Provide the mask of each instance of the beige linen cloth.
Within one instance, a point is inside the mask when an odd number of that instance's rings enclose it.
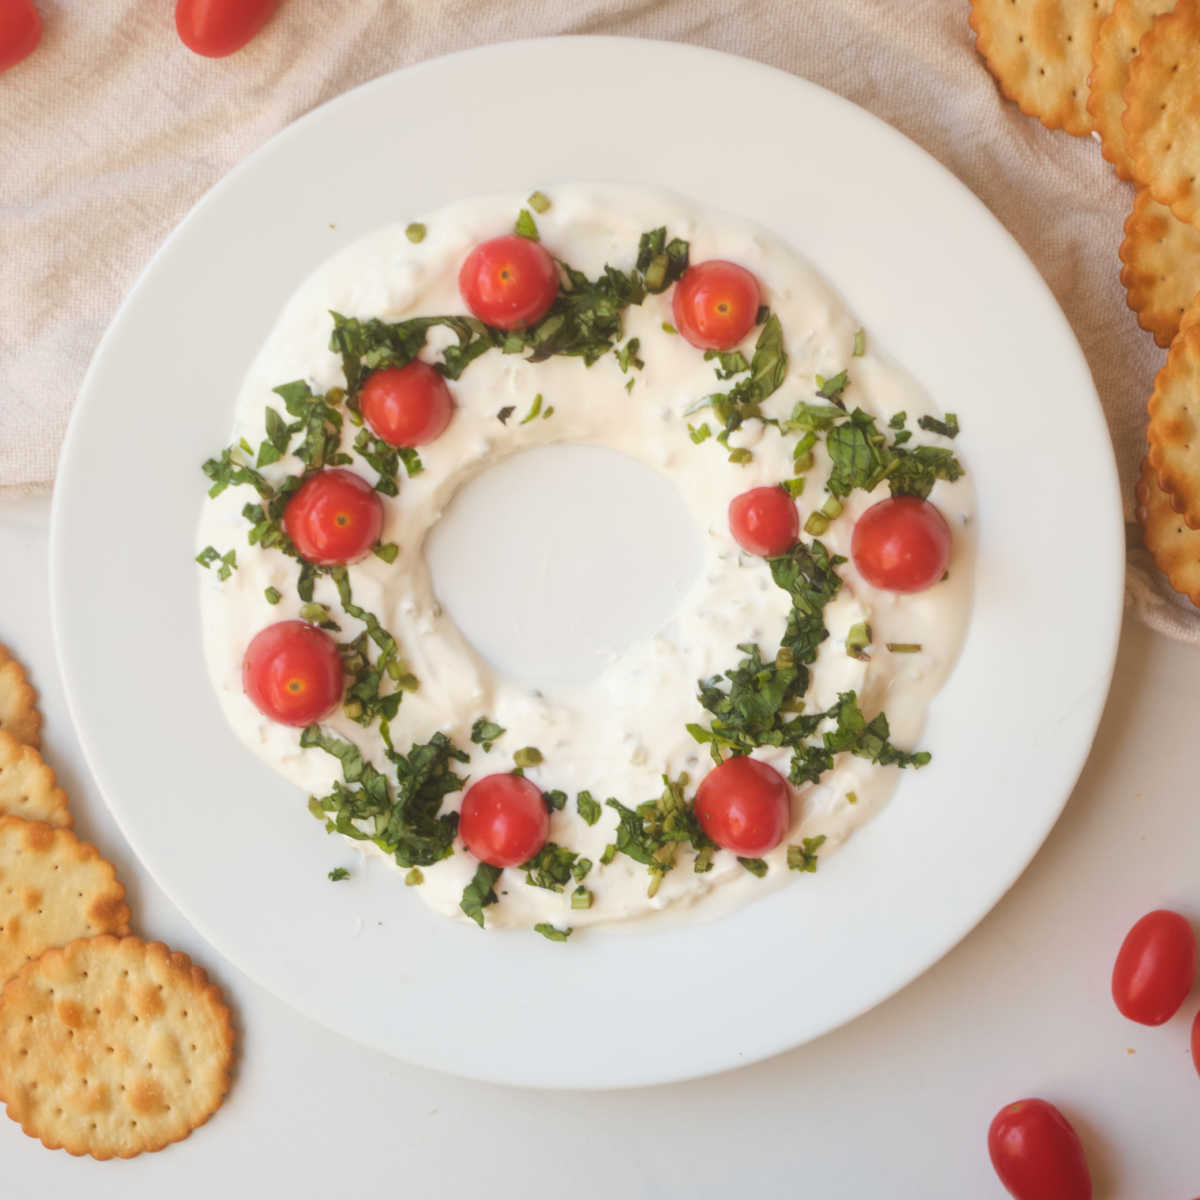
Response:
[[[1091,365],[1116,447],[1128,520],[1143,442],[1144,404],[1163,356],[1125,307],[1116,254],[1133,190],[1117,180],[1093,141],[1048,131],[1004,101],[973,48],[965,0],[286,0],[262,34],[244,50],[224,60],[205,60],[185,50],[174,32],[172,0],[36,0],[46,25],[41,47],[0,79],[0,488],[49,486],[74,396],[97,341],[149,257],[191,206],[238,161],[305,111],[379,74],[456,49],[539,34],[617,34],[691,42],[749,57],[811,79],[877,114],[931,153],[978,194],[1023,246],[1064,307]],[[1134,549],[1126,593],[1151,626],[1200,643],[1200,613],[1170,593]],[[1079,496],[1079,520],[1087,521],[1089,497]]]

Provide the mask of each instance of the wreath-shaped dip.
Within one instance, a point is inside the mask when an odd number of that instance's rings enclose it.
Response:
[[[520,926],[563,941],[573,927],[696,902],[718,888],[737,902],[816,863],[885,801],[902,769],[930,760],[916,745],[928,702],[952,665],[963,633],[970,588],[970,493],[954,451],[955,417],[938,417],[917,385],[878,356],[832,292],[793,251],[763,230],[656,193],[574,185],[527,197],[473,200],[367,237],[326,262],[290,301],[251,368],[238,401],[231,445],[203,464],[211,484],[199,531],[203,619],[211,676],[232,726],[249,746],[310,794],[309,809],[326,829],[382,851],[436,909],[489,926]],[[703,569],[665,628],[633,644],[589,684],[535,690],[492,673],[436,602],[422,543],[461,484],[509,453],[554,441],[606,445],[652,466],[676,485],[703,535]]]

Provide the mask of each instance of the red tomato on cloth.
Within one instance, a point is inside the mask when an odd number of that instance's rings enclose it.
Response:
[[[1189,922],[1179,914],[1168,910],[1154,910],[1136,922],[1123,941],[1113,968],[1112,995],[1118,1009],[1127,1018],[1146,1025],[1161,1025],[1176,1013],[1192,988],[1197,968],[1197,951],[1195,935]]]
[[[175,16],[179,37],[188,48],[202,56],[216,58],[228,56],[239,50],[255,37],[278,7],[278,0],[177,0]]]
[[[42,30],[41,20],[32,0],[0,0],[0,72],[15,65],[32,53],[39,43]]]
[[[988,1148],[992,1163],[1003,1185],[1016,1200],[1092,1200],[1092,1185],[1082,1146],[1072,1126],[1056,1107],[1044,1100],[1032,1098],[1008,1104],[993,1118],[988,1135]]]

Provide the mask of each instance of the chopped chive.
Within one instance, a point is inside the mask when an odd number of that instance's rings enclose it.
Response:
[[[544,213],[552,206],[549,198],[539,190],[533,192],[528,198],[528,204],[534,211],[540,214]]]
[[[806,481],[805,477],[802,475],[783,482],[782,486],[792,498],[798,498],[803,492]]]
[[[804,451],[795,455],[793,465],[795,470],[799,473],[808,471],[814,466],[814,457],[811,451]]]
[[[663,331],[672,335],[677,335],[678,331],[670,322],[663,321],[661,326]]]
[[[408,871],[404,877],[404,882],[406,886],[415,886],[424,883],[424,876],[419,868],[415,867]]]
[[[405,234],[409,241],[415,244],[419,243],[424,240],[427,232],[425,225],[418,222],[412,222],[406,226]]]
[[[609,842],[606,846],[599,859],[600,865],[609,865],[614,859],[617,849],[615,844]]]
[[[849,804],[857,804],[858,800],[857,794],[853,791],[846,792],[846,799]]]
[[[543,399],[542,393],[538,393],[535,397],[528,413],[522,419],[519,423],[523,425],[531,422],[537,418],[541,412]]]
[[[869,623],[861,622],[852,626],[848,632],[845,641],[845,650],[847,655],[861,661],[869,661],[869,656],[866,652],[872,641],[872,633]]]
[[[549,923],[543,922],[534,926],[534,931],[540,934],[548,940],[555,942],[566,942],[573,931],[569,926],[560,930]]]
[[[787,865],[789,869],[812,873],[817,870],[818,862],[817,852],[826,840],[826,835],[804,838],[801,845],[789,845],[787,849]]]
[[[917,653],[923,650],[922,644],[917,643],[896,643],[890,642],[886,644],[888,650],[893,653]]]
[[[343,707],[343,711],[349,720],[357,720],[363,715],[364,707],[361,701],[356,699],[347,702]]]
[[[578,886],[572,893],[570,903],[570,908],[577,910],[585,910],[592,908],[593,898],[592,894],[586,887]]]
[[[695,444],[700,444],[711,436],[711,429],[707,423],[703,423],[696,428],[689,424],[687,425],[691,441]]]
[[[268,586],[264,591],[264,595],[268,603],[272,605],[278,604],[282,597],[280,592],[272,586]]]
[[[828,518],[818,510],[811,513],[806,522],[804,528],[805,532],[813,536],[819,536],[825,533],[829,524]]]
[[[865,353],[866,344],[865,331],[861,328],[854,334],[853,348],[852,352],[854,357],[862,357]]]
[[[831,496],[825,500],[820,509],[822,514],[832,520],[840,516],[843,510],[843,506],[840,500],[835,497]]]
[[[349,878],[350,873],[346,868],[339,867],[332,870],[327,874],[330,881],[341,881]]]
[[[555,410],[554,406],[550,404],[542,413],[542,419],[547,419],[552,416]]]
[[[745,465],[753,461],[753,454],[748,448],[740,447],[731,451],[728,456],[728,461],[740,465]]]
[[[536,747],[528,746],[517,750],[513,755],[514,764],[521,769],[537,766],[544,761],[542,753]]]

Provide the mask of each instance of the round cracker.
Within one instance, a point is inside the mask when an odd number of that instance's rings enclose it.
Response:
[[[1103,157],[1113,165],[1119,178],[1133,180],[1133,165],[1129,157],[1122,118],[1125,108],[1123,92],[1129,77],[1130,63],[1137,54],[1141,39],[1151,28],[1154,17],[1173,8],[1176,0],[1115,0],[1111,12],[1099,28],[1093,50],[1093,68],[1088,79],[1088,95],[1086,106],[1100,139]]]
[[[68,807],[66,793],[58,786],[54,771],[45,763],[37,749],[22,743],[6,731],[0,729],[0,813],[41,821],[57,827],[69,828],[74,822]]]
[[[1149,188],[1155,199],[1169,208],[1179,219],[1200,226],[1200,26],[1200,0],[1180,0],[1173,11],[1158,16],[1140,44],[1138,55],[1131,63],[1129,81],[1125,90],[1126,109],[1123,120],[1134,176]]]
[[[1189,311],[1181,321],[1180,330],[1171,344],[1166,363],[1156,377],[1154,391],[1148,403],[1147,440],[1149,444],[1148,459],[1162,490],[1191,529],[1200,529],[1200,321]]]
[[[1159,569],[1164,573],[1173,589],[1189,598],[1193,604],[1200,605],[1200,532],[1189,528],[1181,515],[1174,511],[1170,499],[1160,486],[1148,458],[1143,461],[1136,493],[1136,513],[1143,532],[1143,541]]]
[[[0,817],[0,981],[10,978],[27,962],[51,947],[60,946],[74,939],[105,933],[128,934],[130,911],[125,901],[125,890],[116,877],[115,869],[92,847],[67,830],[13,816]]]
[[[99,1159],[128,1158],[179,1141],[210,1118],[229,1089],[235,1039],[230,1012],[218,989],[186,955],[134,937],[103,936],[71,942],[29,963],[0,991],[0,1092],[7,1100],[7,1115],[47,1147]]]
[[[30,684],[24,671],[5,646],[0,645],[0,730],[5,730],[24,743],[36,747],[40,746],[41,715],[36,706],[36,693]]]
[[[1022,112],[1040,119],[1049,129],[1063,129],[1076,136],[1085,136],[1092,131],[1092,119],[1087,109],[1088,77],[1093,65],[1093,49],[1098,31],[1111,8],[1113,0],[971,0],[970,25],[977,35],[976,46],[1006,97],[1017,103]]]
[[[1200,290],[1200,230],[1177,219],[1169,209],[1159,204],[1145,188],[1136,195],[1131,213],[1125,224],[1125,238],[1118,253],[1122,262],[1121,281],[1126,289],[1127,305],[1137,314],[1139,326],[1153,334],[1159,346],[1169,346],[1178,331],[1181,319]]]

